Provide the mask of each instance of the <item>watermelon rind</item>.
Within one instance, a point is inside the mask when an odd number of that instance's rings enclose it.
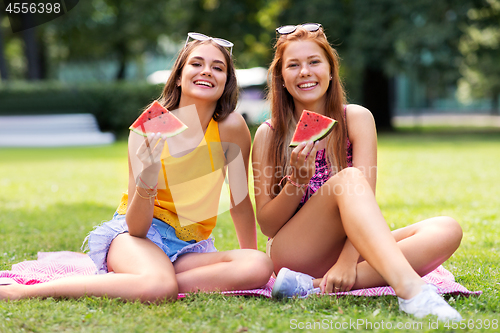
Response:
[[[327,136],[331,133],[335,126],[338,122],[335,120],[330,126],[328,129],[322,132],[321,133],[321,134],[316,137],[310,138],[312,139],[310,140],[315,142],[321,140]],[[292,147],[297,147],[302,141],[294,141],[296,142],[291,142],[289,146]]]
[[[333,129],[338,122],[335,120],[331,118],[312,112],[313,111],[304,110],[300,120],[298,124],[297,125],[296,132],[295,132],[291,142],[288,147],[297,147],[301,142],[308,141],[313,141],[315,142],[321,140],[331,133]],[[310,137],[306,140],[294,141],[295,136],[296,138],[296,133],[298,129],[300,124],[304,117],[304,113],[310,113],[317,116],[320,116],[323,120],[328,119],[330,122],[330,124],[322,130],[318,132],[314,135]]]
[[[133,132],[145,137],[150,133],[161,132],[163,137],[171,137],[177,135],[187,129],[188,127],[170,112],[164,108],[161,104],[156,101],[154,101],[151,106],[146,109],[129,128]],[[162,125],[162,122],[167,125]]]

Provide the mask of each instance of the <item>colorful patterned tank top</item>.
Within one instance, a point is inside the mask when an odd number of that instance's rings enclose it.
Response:
[[[314,176],[310,180],[309,185],[307,189],[298,206],[297,211],[301,208],[314,193],[331,177],[327,159],[326,155],[326,151],[327,150],[323,149],[317,152],[315,162],[315,172]],[[346,147],[347,163],[348,167],[352,167],[352,145],[347,135],[346,142]],[[267,121],[264,121],[270,128],[274,130],[271,124]],[[344,106],[344,119],[346,119],[346,109]]]

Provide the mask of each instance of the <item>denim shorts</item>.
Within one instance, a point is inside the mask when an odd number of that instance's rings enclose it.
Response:
[[[212,238],[196,242],[195,240],[187,241],[180,240],[177,236],[174,228],[161,220],[153,218],[152,224],[148,232],[146,237],[159,247],[170,259],[172,263],[181,255],[187,253],[202,253],[217,252]],[[125,219],[125,215],[114,213],[113,219],[98,226],[88,235],[84,242],[83,247],[96,266],[98,274],[103,274],[108,272],[106,258],[112,241],[120,234],[128,232],[128,227]]]

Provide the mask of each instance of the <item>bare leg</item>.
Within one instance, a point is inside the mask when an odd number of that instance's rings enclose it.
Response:
[[[108,254],[108,268],[116,274],[70,277],[31,286],[18,285],[6,286],[0,290],[0,299],[15,299],[33,297],[69,297],[76,298],[84,295],[118,297],[127,300],[154,301],[168,299],[175,300],[178,292],[219,291],[257,288],[266,284],[272,272],[272,262],[264,253],[254,250],[237,250],[214,253],[192,253],[181,256],[175,263],[175,269],[167,256],[154,244],[149,240],[130,236],[129,234],[121,234],[113,241]]]
[[[410,264],[402,251],[409,252],[421,249],[422,244],[418,242],[419,238],[404,240],[402,239],[410,237],[411,232],[396,232],[393,236],[383,217],[369,185],[361,172],[354,168],[346,168],[329,180],[275,236],[271,254],[276,272],[282,267],[306,273],[319,278],[335,263],[343,247],[347,236],[367,263],[360,263],[357,288],[375,284],[387,283],[393,287],[397,295],[406,299],[413,297],[419,293],[424,282]],[[418,269],[424,271],[435,265],[438,255],[427,262],[420,263]],[[402,240],[397,244],[395,237]],[[376,276],[372,281],[369,276]],[[418,237],[416,231],[413,237]],[[374,270],[379,273],[374,275]]]
[[[177,279],[180,292],[195,292],[199,290],[206,291],[244,290],[258,288],[266,284],[271,276],[273,268],[272,262],[268,256],[262,252],[254,250],[244,249],[213,253],[192,253],[181,256],[174,264]]]
[[[432,271],[447,260],[456,250],[460,244],[462,236],[462,231],[458,223],[453,218],[443,216],[433,218],[393,231],[394,236],[400,249],[412,267],[420,276],[424,276]],[[357,272],[356,281],[352,289],[357,289],[384,286],[388,284],[368,263],[363,260],[357,265]],[[315,285],[319,285],[321,280],[316,278]]]
[[[108,255],[108,268],[117,274],[108,274],[88,276],[79,276],[64,278],[45,283],[27,286],[23,285],[11,285],[0,288],[0,299],[16,299],[34,297],[63,297],[78,298],[86,295],[93,296],[107,296],[112,298],[119,297],[125,300],[140,300],[146,302],[152,302],[165,299],[173,300],[177,298],[178,289],[173,266],[164,252],[148,239],[138,238],[125,233],[118,236],[112,241]]]

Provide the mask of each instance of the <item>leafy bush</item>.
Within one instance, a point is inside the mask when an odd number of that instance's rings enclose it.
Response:
[[[126,133],[130,125],[147,105],[159,96],[163,87],[162,85],[153,85],[141,82],[104,83],[80,85],[44,81],[33,83],[19,82],[0,85],[0,115],[25,115],[48,114],[83,113],[94,114],[102,131],[111,131],[118,135]]]

